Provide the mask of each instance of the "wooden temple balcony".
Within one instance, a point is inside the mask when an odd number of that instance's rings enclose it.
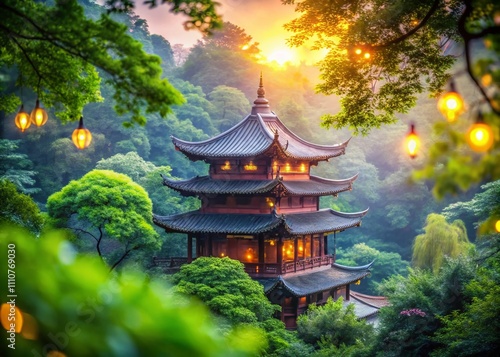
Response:
[[[244,263],[245,270],[251,277],[268,277],[298,272],[323,266],[332,265],[334,261],[333,257],[330,255],[324,255],[324,256],[302,259],[295,261],[283,262],[282,264],[264,263]]]

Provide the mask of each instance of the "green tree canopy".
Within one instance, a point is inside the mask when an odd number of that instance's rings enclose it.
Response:
[[[182,95],[166,80],[161,78],[160,58],[155,55],[149,55],[143,49],[141,43],[129,36],[127,26],[116,21],[104,9],[93,3],[86,2],[86,7],[99,8],[95,13],[100,13],[95,20],[87,17],[82,6],[75,0],[66,1],[60,0],[49,3],[30,0],[17,1],[5,0],[0,3],[0,8],[4,14],[0,31],[0,66],[16,66],[19,72],[17,84],[22,87],[32,88],[47,107],[58,107],[58,117],[63,121],[78,120],[84,106],[88,103],[102,100],[99,90],[100,79],[98,69],[105,73],[104,78],[112,85],[115,108],[118,114],[131,113],[129,124],[136,122],[143,125],[146,121],[145,113],[158,112],[163,116],[170,112],[170,105],[183,103]],[[202,1],[203,6],[197,6],[200,2],[172,0],[168,2],[175,13],[182,12],[190,17],[188,22],[199,26],[204,32],[220,25],[220,19],[216,13],[214,3],[209,0]],[[110,10],[129,11],[134,3],[130,1],[109,1]],[[19,101],[11,101],[15,94],[9,94],[8,100],[2,99],[0,108],[12,113]],[[144,20],[133,21],[136,30],[142,29],[142,33],[147,33]]]
[[[325,305],[319,306],[312,304],[305,313],[299,316],[297,320],[297,330],[298,336],[306,342],[312,345],[317,349],[323,349],[328,351],[333,355],[346,355],[346,352],[351,348],[349,356],[353,347],[360,350],[367,347],[373,337],[373,327],[362,319],[358,319],[354,312],[354,305],[350,304],[346,306],[342,297],[335,301],[330,297]]]
[[[370,277],[364,279],[359,287],[354,288],[358,291],[371,294],[376,294],[378,285],[385,279],[393,275],[406,275],[408,265],[408,262],[404,261],[398,253],[380,251],[363,243],[359,243],[347,249],[340,251],[337,261],[339,264],[350,265],[365,265],[374,262],[371,271]]]
[[[146,254],[159,249],[161,244],[158,235],[152,226],[152,203],[144,189],[125,175],[105,170],[93,170],[78,180],[72,181],[60,191],[55,193],[48,198],[47,205],[48,214],[57,226],[67,227],[73,230],[79,238],[90,238],[99,256],[109,264],[112,270],[125,259],[142,254]]]
[[[472,247],[468,239],[466,228],[462,220],[456,220],[450,224],[448,223],[443,215],[433,213],[428,215],[424,229],[425,233],[418,235],[415,239],[413,250],[412,264],[416,267],[430,269],[437,272],[442,265],[446,256],[454,258],[461,254],[467,253]]]
[[[264,294],[263,287],[256,281],[252,280],[244,270],[241,262],[227,258],[200,257],[190,264],[182,266],[180,272],[176,273],[173,278],[177,291],[191,296],[195,296],[205,303],[216,315],[223,317],[232,324],[262,322],[272,318],[273,312],[280,310],[279,306],[271,304]]]
[[[221,85],[214,88],[208,95],[209,100],[213,106],[213,113],[212,115],[214,124],[220,132],[226,131],[242,120],[250,111],[250,104],[244,93],[236,88],[229,87],[224,85]]]
[[[34,177],[37,173],[31,169],[33,164],[26,154],[18,153],[19,141],[4,139],[0,139],[0,179],[6,179],[14,183],[18,189],[25,193],[34,193],[40,190],[38,188],[28,187],[34,185],[35,181]]]
[[[33,233],[37,234],[41,231],[44,221],[42,216],[38,207],[31,197],[25,194],[19,192],[15,185],[11,182],[5,179],[0,179],[0,202],[2,202],[0,206],[0,225],[9,223],[24,227]]]

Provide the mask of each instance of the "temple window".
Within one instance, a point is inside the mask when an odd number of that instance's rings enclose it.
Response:
[[[298,247],[297,258],[300,259],[304,259],[304,243],[302,238],[298,238]]]
[[[319,235],[314,235],[313,238],[313,248],[312,257],[319,257],[320,255],[320,239]]]
[[[225,161],[225,163],[220,167],[222,171],[227,171],[231,170],[231,165],[229,161]]]
[[[244,170],[247,171],[255,171],[257,170],[257,166],[252,162],[254,161],[250,161],[250,162],[244,165]]]
[[[290,241],[285,241],[283,245],[282,252],[283,260],[286,261],[293,261],[294,259],[294,241]]]
[[[277,263],[277,249],[275,240],[268,240],[270,241],[265,241],[264,246],[264,262],[267,263]]]
[[[306,235],[304,241],[305,239],[304,255],[304,259],[309,258],[311,258],[311,237],[310,235]]]

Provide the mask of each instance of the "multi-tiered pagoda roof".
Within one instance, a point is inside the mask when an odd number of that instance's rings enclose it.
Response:
[[[283,306],[282,319],[288,327],[294,328],[296,317],[312,302],[325,303],[329,296],[336,298],[342,296],[349,301],[349,284],[358,281],[369,274],[369,266],[350,268],[334,264],[334,255],[329,255],[328,236],[359,225],[368,210],[348,213],[330,209],[320,209],[319,198],[323,196],[336,196],[342,192],[351,190],[358,175],[338,181],[311,175],[311,167],[345,153],[349,140],[331,145],[318,145],[302,139],[287,128],[276,114],[270,110],[261,79],[251,113],[229,130],[207,140],[192,143],[172,136],[174,147],[192,161],[202,160],[210,164],[208,175],[184,180],[174,180],[163,176],[163,184],[185,196],[195,196],[201,200],[201,209],[167,216],[152,215],[154,223],[169,232],[187,233],[187,262],[198,256],[228,257],[240,260],[248,273],[262,283],[270,300]]]

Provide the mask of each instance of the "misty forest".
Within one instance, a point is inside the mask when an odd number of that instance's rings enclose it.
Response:
[[[490,0],[349,1],[345,0],[271,0],[278,19],[280,7],[295,11],[291,20],[282,20],[289,50],[307,46],[318,60],[289,55],[296,52],[266,53],[250,31],[220,14],[222,8],[239,1],[145,0],[151,14],[167,9],[185,22],[183,27],[201,35],[194,45],[175,43],[151,31],[147,20],[135,13],[140,1],[44,0],[0,0],[0,189],[1,321],[5,334],[0,345],[0,356],[496,356],[500,353],[500,3]],[[211,162],[172,141],[207,143],[232,131],[264,100],[264,90],[271,112],[306,145],[322,148],[347,142],[345,153],[319,162],[311,159],[310,176],[338,180],[353,178],[352,186],[338,193],[318,195],[316,211],[366,212],[361,222],[349,229],[324,230],[318,255],[346,271],[368,267],[370,274],[344,283],[344,294],[304,296],[304,307],[290,326],[284,317],[285,310],[256,276],[262,266],[249,275],[248,264],[225,253],[215,254],[184,231],[160,227],[154,219],[208,209],[199,193],[189,194],[165,186],[214,173]],[[381,299],[371,319],[365,318],[349,302],[357,296]],[[268,216],[292,217],[273,201]],[[460,95],[455,108],[443,107],[448,92]],[[259,234],[258,249],[273,243]],[[476,124],[489,130],[472,138]],[[43,107],[48,115],[37,120],[36,108]],[[265,8],[268,1],[254,0],[256,8]],[[280,150],[293,150],[291,138]],[[303,248],[295,242],[295,260]],[[242,147],[250,147],[254,138],[248,137]],[[300,305],[302,295],[289,297]]]

